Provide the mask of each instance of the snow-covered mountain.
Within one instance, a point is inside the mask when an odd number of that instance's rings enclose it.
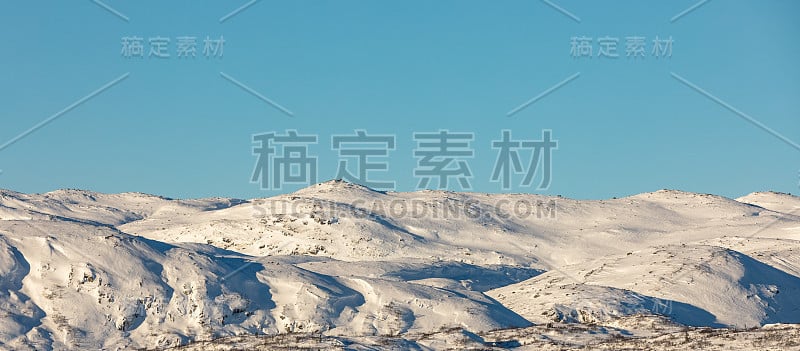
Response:
[[[778,193],[754,193],[735,200],[713,195],[664,190],[611,200],[581,200],[525,194],[486,194],[437,191],[381,192],[341,181],[329,181],[286,195],[254,200],[222,199],[180,200],[135,193],[105,194],[76,190],[61,190],[44,194],[24,194],[0,189],[0,347],[15,350],[161,348],[238,335],[316,335],[329,341],[380,339],[412,342],[417,348],[445,348],[453,329],[468,340],[502,340],[498,330],[543,333],[547,324],[585,326],[591,329],[570,334],[574,344],[679,330],[683,327],[748,328],[774,323],[800,323],[800,197]],[[634,318],[665,318],[647,328],[630,321]],[[586,333],[605,337],[580,337]]]

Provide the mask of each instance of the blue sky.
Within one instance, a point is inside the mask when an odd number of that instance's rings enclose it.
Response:
[[[0,151],[0,187],[27,192],[43,192],[61,188],[82,188],[105,192],[138,191],[176,197],[225,196],[251,198],[291,191],[298,186],[266,191],[249,182],[257,159],[252,153],[252,134],[296,129],[302,134],[319,134],[320,144],[309,149],[319,157],[319,180],[335,177],[338,155],[330,149],[330,136],[363,129],[372,134],[396,134],[398,148],[388,154],[389,172],[373,174],[375,180],[395,180],[400,191],[416,187],[413,132],[449,131],[475,132],[472,191],[504,192],[499,185],[488,181],[497,151],[489,146],[507,128],[518,138],[539,138],[543,129],[551,129],[560,146],[553,154],[553,178],[548,190],[515,186],[509,191],[557,194],[577,198],[605,198],[670,188],[736,197],[759,189],[798,193],[800,150],[721,105],[726,103],[793,142],[800,142],[800,68],[797,64],[800,2],[789,0],[757,1],[711,0],[674,21],[670,20],[699,1],[606,1],[552,0],[579,21],[541,1],[406,0],[402,1],[325,0],[259,1],[221,23],[219,19],[248,2],[212,0],[137,1],[105,0],[126,21],[92,1],[9,1],[0,2],[0,22],[5,36],[0,57],[0,143],[4,143],[127,72],[127,78]],[[121,55],[122,37],[170,37],[172,58],[126,58]],[[182,35],[201,39],[225,37],[223,57],[175,58],[175,40]],[[596,55],[598,37],[619,37],[620,58],[570,56],[570,37],[591,36]],[[625,58],[625,37],[646,37],[647,56],[636,59]],[[293,112],[291,118],[222,77],[221,71]],[[671,58],[655,58],[650,51],[653,38],[674,38]],[[579,72],[579,76],[509,118],[506,113]],[[715,97],[718,102],[672,77],[671,72]]]

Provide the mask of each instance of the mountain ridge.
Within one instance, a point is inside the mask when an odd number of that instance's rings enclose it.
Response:
[[[293,193],[260,199],[241,200],[222,198],[183,200],[129,193],[107,194],[71,190],[32,195],[0,191],[0,313],[7,317],[0,324],[0,347],[18,350],[162,348],[239,335],[298,335],[314,333],[333,338],[419,338],[426,334],[439,341],[410,340],[414,345],[436,349],[448,345],[446,329],[459,328],[470,341],[555,324],[581,329],[594,324],[608,329],[593,331],[598,339],[568,336],[581,342],[630,335],[652,335],[681,327],[741,328],[778,323],[800,323],[800,217],[748,203],[793,205],[797,196],[755,192],[738,201],[714,195],[665,190],[608,200],[579,200],[532,194],[491,194],[436,191],[382,192],[335,180]],[[638,318],[666,318],[673,327],[658,322],[646,328],[630,322]]]

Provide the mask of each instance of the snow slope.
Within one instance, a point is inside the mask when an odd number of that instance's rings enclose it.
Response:
[[[622,256],[611,256],[589,263],[566,266],[520,283],[492,290],[488,294],[529,320],[540,323],[556,320],[600,323],[613,317],[653,311],[668,315],[677,322],[693,326],[729,326],[743,328],[778,322],[789,323],[800,323],[800,278],[765,264],[733,250],[712,246],[682,245],[661,247],[633,252]]]
[[[61,190],[44,194],[24,194],[0,189],[0,336],[0,349],[159,348],[234,335],[295,333],[339,338],[427,338],[442,330],[459,330],[469,341],[497,329],[532,328],[541,334],[548,323],[590,323],[616,329],[621,336],[649,335],[668,326],[643,328],[620,322],[631,316],[662,315],[680,325],[742,328],[774,323],[800,323],[800,217],[792,213],[800,199],[785,193],[755,193],[736,200],[713,195],[664,190],[611,200],[580,200],[525,194],[490,194],[425,191],[407,193],[381,192],[341,181],[329,181],[287,195],[251,200],[222,199],[178,200],[143,194],[105,194],[75,190]],[[435,336],[415,346],[439,349]],[[570,334],[577,344],[598,341]]]
[[[800,198],[790,194],[774,192],[755,192],[739,198],[736,201],[755,205],[775,211],[796,215],[800,213]]]
[[[2,221],[0,227],[3,258],[1,270],[2,311],[11,318],[1,324],[0,342],[15,349],[161,347],[229,335],[292,332],[296,331],[391,335],[413,330],[432,330],[455,325],[479,331],[531,324],[481,293],[455,293],[427,286],[374,279],[351,279],[319,274],[301,268],[281,257],[258,261],[250,257],[205,245],[172,245],[128,235],[110,228],[64,221]]]

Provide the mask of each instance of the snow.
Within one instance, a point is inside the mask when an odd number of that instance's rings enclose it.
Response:
[[[774,211],[797,215],[800,210],[800,198],[797,197],[790,194],[774,192],[755,192],[739,198],[738,197],[737,201],[754,205],[769,209]]]
[[[686,342],[687,337],[751,342],[767,332],[775,341],[796,333],[800,319],[800,218],[792,213],[800,207],[800,198],[787,194],[760,191],[734,200],[714,195],[665,190],[608,200],[581,200],[526,194],[489,194],[437,191],[381,192],[341,181],[331,181],[273,198],[243,200],[223,198],[180,200],[138,193],[104,194],[81,190],[61,190],[43,194],[26,194],[0,189],[0,347],[18,350],[163,348],[223,338],[229,343],[273,342],[334,348],[342,345],[429,349],[496,346],[509,347],[615,347]],[[701,331],[703,327],[715,327],[713,336]],[[749,333],[740,329],[769,326]],[[195,345],[225,347],[218,342]],[[246,335],[267,335],[254,341]]]

